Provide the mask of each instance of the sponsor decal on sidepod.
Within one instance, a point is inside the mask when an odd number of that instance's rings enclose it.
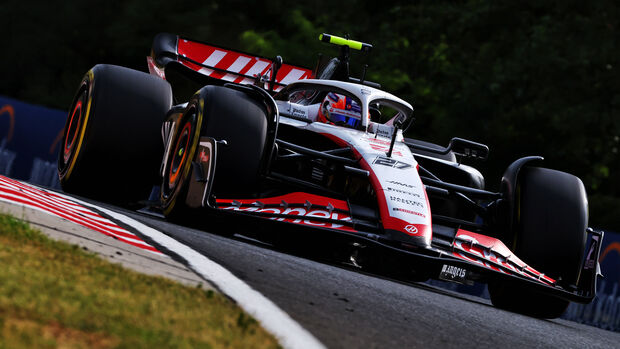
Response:
[[[268,219],[284,222],[316,226],[349,231],[354,231],[353,229],[347,226],[333,222],[321,222],[310,220],[313,218],[331,219],[333,220],[347,222],[351,221],[351,217],[345,214],[337,212],[329,212],[328,210],[312,209],[308,210],[300,207],[291,208],[269,207],[270,208],[249,207],[238,207],[231,205],[232,206],[222,207],[222,209],[248,212],[257,212],[290,215],[292,218],[284,217],[271,217]],[[304,217],[302,218],[295,218],[297,217]]]

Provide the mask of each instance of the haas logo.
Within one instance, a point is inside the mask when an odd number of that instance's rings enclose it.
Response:
[[[418,228],[413,225],[408,225],[403,229],[409,233],[414,235],[418,233]]]

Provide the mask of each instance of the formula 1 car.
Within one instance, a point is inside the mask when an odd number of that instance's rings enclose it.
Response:
[[[60,182],[64,191],[101,200],[126,204],[148,201],[170,219],[198,221],[210,228],[239,229],[305,250],[327,251],[353,266],[415,281],[433,278],[460,283],[487,282],[492,303],[498,307],[538,317],[551,318],[560,316],[571,301],[589,303],[595,295],[603,233],[587,227],[588,215],[586,192],[581,180],[570,174],[535,166],[544,159],[534,156],[516,160],[505,171],[499,192],[486,191],[484,177],[474,168],[461,163],[462,159],[486,159],[490,150],[485,145],[454,137],[447,147],[403,137],[412,120],[412,105],[380,88],[380,84],[365,80],[365,67],[360,79],[350,77],[349,58],[353,49],[369,54],[373,45],[325,34],[319,38],[340,48],[340,55],[311,69],[283,63],[282,58],[268,59],[168,34],[157,35],[147,61],[150,74],[112,65],[97,65],[86,74],[77,91],[66,122],[63,147],[58,160]]]

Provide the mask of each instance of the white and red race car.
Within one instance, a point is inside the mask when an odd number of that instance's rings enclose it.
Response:
[[[560,316],[571,301],[589,303],[594,297],[599,269],[598,260],[603,234],[587,227],[588,215],[586,192],[580,179],[569,174],[532,165],[543,159],[533,156],[517,160],[505,171],[499,192],[486,191],[483,176],[474,168],[461,163],[461,158],[486,159],[489,149],[484,145],[455,137],[446,147],[403,137],[403,133],[412,123],[413,106],[371,82],[349,76],[349,50],[371,51],[372,45],[324,34],[319,39],[340,46],[340,56],[312,70],[282,63],[280,56],[272,60],[162,33],[154,39],[152,55],[147,58],[150,74],[112,65],[97,65],[86,74],[78,89],[66,123],[63,150],[59,155],[59,177],[65,191],[101,200],[130,205],[146,200],[154,191],[158,199],[149,203],[169,218],[197,222],[208,229],[241,230],[253,236],[307,252],[317,252],[369,271],[414,281],[434,278],[461,283],[486,282],[494,305],[534,316],[551,318]]]

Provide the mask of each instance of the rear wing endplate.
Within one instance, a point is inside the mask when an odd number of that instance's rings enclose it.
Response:
[[[282,64],[280,60],[273,60],[196,41],[166,33],[162,33],[155,36],[151,56],[147,58],[150,73],[165,79],[165,70],[171,63],[180,66],[191,73],[196,73],[208,78],[212,79],[241,84],[254,84],[274,92],[278,91],[290,83],[312,77],[312,70],[308,68],[286,64]]]

